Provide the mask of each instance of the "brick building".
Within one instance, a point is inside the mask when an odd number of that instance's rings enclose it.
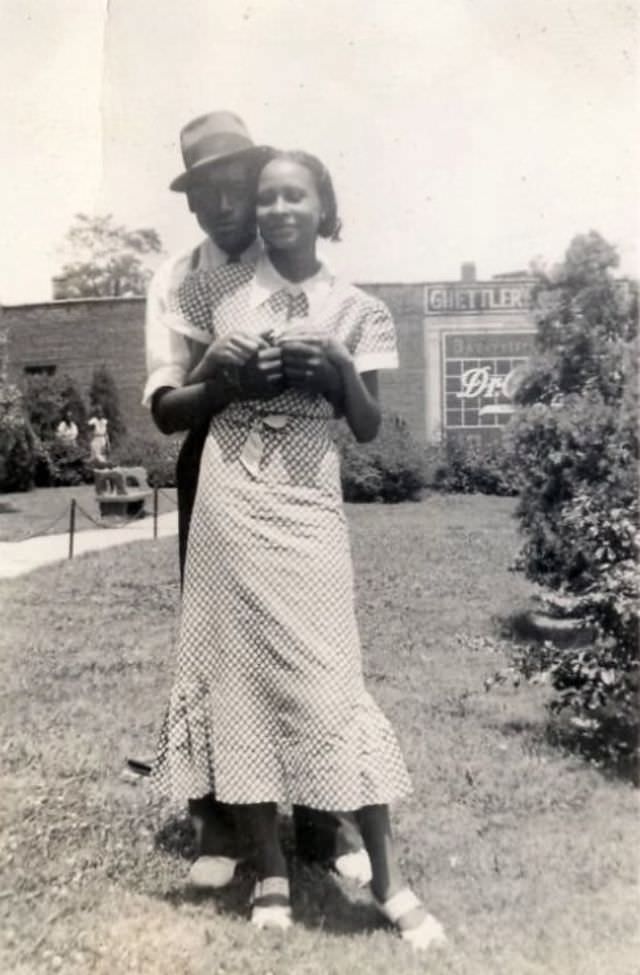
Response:
[[[487,281],[476,281],[474,265],[463,265],[460,281],[413,284],[370,284],[362,287],[387,303],[396,322],[401,369],[381,374],[381,395],[385,408],[403,416],[419,442],[437,442],[443,435],[482,438],[494,435],[510,415],[509,398],[519,367],[532,352],[534,331],[529,314],[531,279],[525,274],[500,275]],[[147,410],[139,404],[145,376],[143,331],[144,299],[127,298],[62,301],[0,308],[0,331],[7,330],[8,379],[19,383],[25,375],[47,372],[70,375],[85,394],[95,366],[105,364],[116,381],[129,430],[150,436],[153,429]]]

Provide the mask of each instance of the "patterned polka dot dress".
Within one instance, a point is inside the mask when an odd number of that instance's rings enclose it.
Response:
[[[221,803],[293,803],[326,810],[349,810],[397,799],[411,792],[409,776],[390,725],[365,688],[355,613],[351,556],[341,496],[339,458],[330,433],[331,408],[324,397],[288,389],[271,400],[236,402],[212,419],[201,462],[198,490],[190,530],[175,675],[153,775],[156,785],[177,804],[213,791]],[[394,329],[385,306],[352,286],[336,283],[313,318],[291,317],[291,295],[278,291],[256,305],[253,268],[234,265],[189,276],[176,296],[174,327],[202,343],[240,328],[273,336],[299,327],[335,336],[347,345],[361,371],[396,364]]]

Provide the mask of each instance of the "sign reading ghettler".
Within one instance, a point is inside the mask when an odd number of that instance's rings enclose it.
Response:
[[[443,413],[447,432],[481,433],[491,428],[500,427],[508,422],[514,410],[512,399],[518,383],[534,350],[534,333],[477,332],[479,333],[444,334],[444,408]]]

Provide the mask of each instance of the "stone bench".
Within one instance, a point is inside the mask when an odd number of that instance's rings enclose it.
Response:
[[[145,500],[152,494],[152,490],[148,483],[146,470],[141,467],[113,467],[93,470],[96,499],[98,504],[101,517],[120,517],[131,518],[142,515],[144,511]]]

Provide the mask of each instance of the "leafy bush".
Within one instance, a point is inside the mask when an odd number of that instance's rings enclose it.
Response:
[[[36,449],[37,441],[28,421],[21,392],[17,387],[0,383],[0,492],[27,491],[33,487],[36,462]]]
[[[539,404],[522,411],[507,434],[513,453],[520,497],[517,513],[525,538],[523,549],[524,563],[529,577],[554,589],[567,588],[574,592],[584,592],[600,579],[602,569],[632,555],[635,526],[638,441],[635,419],[630,410],[621,410],[618,405],[605,402],[598,392],[591,391],[582,396],[572,395],[552,406]]]
[[[111,448],[115,447],[126,435],[126,425],[120,407],[119,395],[115,381],[110,371],[104,364],[94,369],[88,396],[91,409],[94,410],[98,405],[102,407],[105,416],[108,421],[108,432]]]
[[[120,442],[112,454],[111,463],[126,466],[143,466],[147,472],[149,483],[152,487],[161,487],[165,488],[176,487],[176,478],[175,469],[182,441],[180,437],[168,437],[146,438],[138,436],[129,436]]]
[[[511,454],[506,447],[501,435],[488,442],[478,443],[461,440],[452,440],[445,446],[443,459],[435,471],[434,487],[438,490],[461,493],[478,493],[503,496],[510,496],[517,493],[516,480]]]
[[[543,654],[532,647],[528,667],[545,671],[557,694],[551,708],[565,717],[589,748],[609,757],[637,752],[639,730],[638,695],[639,582],[637,561],[640,548],[638,529],[638,392],[635,289],[616,282],[610,273],[616,255],[597,234],[574,240],[563,266],[540,280],[536,307],[541,353],[516,395],[523,407],[507,433],[521,493],[517,514],[525,538],[521,563],[528,577],[552,590],[546,601],[553,612],[576,616],[597,634],[588,646],[560,649],[548,646]]]
[[[39,439],[46,442],[54,440],[56,428],[64,413],[68,409],[78,427],[80,441],[85,440],[87,431],[86,410],[78,388],[72,379],[66,376],[33,375],[26,380],[23,391],[25,407],[32,428]]]
[[[39,442],[37,452],[37,461],[35,473],[35,484],[39,487],[50,487],[75,486],[92,481],[92,473],[89,463],[89,455],[85,443],[67,444],[54,440]]]
[[[344,500],[351,502],[385,502],[392,503],[408,500],[417,500],[427,485],[427,467],[424,452],[411,436],[406,422],[397,416],[386,414],[383,418],[379,433],[375,440],[367,444],[359,445],[343,423],[336,428],[336,440],[341,458],[341,480]]]

